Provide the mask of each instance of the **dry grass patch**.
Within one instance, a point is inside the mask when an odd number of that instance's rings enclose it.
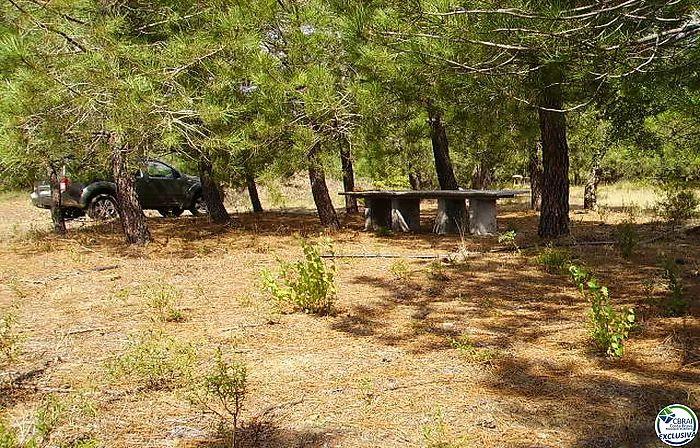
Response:
[[[537,215],[515,202],[499,209],[499,229],[517,228],[516,242],[523,252],[476,253],[501,246],[496,238],[439,237],[428,233],[378,236],[363,232],[361,217],[346,218],[344,230],[330,236],[336,253],[388,253],[406,256],[398,267],[396,258],[337,259],[335,315],[278,314],[260,287],[261,271],[300,259],[299,236],[316,240],[322,232],[313,213],[235,214],[234,226],[214,226],[199,218],[148,219],[157,242],[139,250],[123,246],[116,228],[73,223],[66,239],[47,234],[38,239],[4,241],[0,248],[0,315],[13,314],[22,354],[1,370],[0,420],[17,435],[28,434],[42,404],[54,396],[67,409],[41,446],[79,446],[81,440],[107,447],[220,447],[229,442],[214,416],[185,399],[182,387],[144,388],[132,377],[109,377],[109,360],[129,355],[134,336],[157,331],[174,344],[194,344],[193,374],[210,368],[218,348],[225,359],[239,359],[247,368],[247,392],[238,432],[241,447],[392,447],[481,446],[530,447],[659,446],[651,422],[662,406],[678,401],[700,410],[700,326],[698,236],[681,234],[643,217],[637,221],[641,245],[626,259],[615,246],[570,246],[571,258],[591,269],[610,289],[616,305],[633,306],[639,316],[620,361],[599,355],[588,338],[588,305],[566,276],[546,273],[535,261],[545,244],[536,238]],[[643,286],[651,277],[660,282],[650,290],[655,298],[667,297],[660,280],[659,251],[675,261],[689,301],[687,316],[668,318],[649,300]],[[573,213],[572,237],[563,241],[613,241],[617,223],[627,217],[624,211],[612,210],[602,223],[597,213]],[[177,291],[175,300],[167,300],[187,317],[179,323],[159,318],[161,306],[151,306],[154,292]],[[470,256],[440,264],[406,257],[412,254],[457,254],[462,244]],[[15,208],[20,227],[35,211],[10,201],[0,206]],[[428,209],[421,221],[427,227],[434,210]],[[89,403],[90,412],[83,412],[73,401]]]

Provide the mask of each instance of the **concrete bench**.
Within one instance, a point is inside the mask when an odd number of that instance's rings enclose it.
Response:
[[[496,233],[496,200],[502,198],[512,198],[520,194],[527,194],[527,190],[421,190],[387,191],[371,190],[373,191],[340,192],[340,194],[365,199],[366,217],[365,230],[376,230],[384,228],[405,232],[418,231],[420,222],[420,201],[424,199],[438,199],[438,209],[433,231],[439,234],[457,234],[469,232],[474,235],[491,235]],[[466,198],[470,201],[468,211],[465,202]]]

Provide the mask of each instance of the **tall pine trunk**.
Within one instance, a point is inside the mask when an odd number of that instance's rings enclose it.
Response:
[[[601,153],[597,150],[593,156],[592,165],[584,190],[584,203],[583,208],[586,210],[598,210],[597,199],[597,189],[600,182],[600,165]]]
[[[132,170],[130,170],[126,158],[126,149],[120,145],[113,145],[112,152],[112,172],[116,186],[117,200],[119,206],[120,222],[128,243],[135,245],[144,245],[152,241],[151,235],[147,225],[146,219],[141,206],[138,200],[135,184],[135,178]]]
[[[538,112],[542,144],[543,179],[542,186],[542,199],[538,235],[543,238],[555,238],[569,234],[569,151],[566,134],[566,120],[565,115],[562,111],[564,99],[561,84],[563,77],[560,68],[556,67],[544,67],[540,85],[542,89],[538,103],[539,107]]]
[[[256,183],[255,178],[251,171],[247,170],[245,174],[246,179],[246,183],[249,196],[254,213],[259,213],[263,212],[263,208],[260,201]]]
[[[215,223],[222,224],[229,222],[230,218],[223,203],[223,198],[219,186],[215,180],[213,174],[213,168],[212,163],[206,154],[202,154],[198,161],[198,170],[200,179],[202,186],[202,196],[207,207],[207,210],[211,220]]]
[[[341,138],[339,142],[341,162],[343,174],[343,183],[345,192],[351,192],[355,190],[355,185],[353,165],[351,155],[351,149],[347,141]],[[353,196],[346,196],[345,197],[346,210],[347,214],[357,214],[359,209],[358,210],[357,198]]]
[[[56,233],[63,236],[66,232],[66,228],[64,215],[61,209],[61,194],[57,170],[53,165],[49,169],[49,180],[51,192],[51,215],[54,231]]]
[[[439,184],[441,189],[446,190],[455,190],[459,188],[455,177],[451,160],[449,154],[449,146],[446,131],[439,111],[428,103],[429,125],[436,170]]]
[[[338,230],[340,226],[327,186],[325,178],[325,174],[319,158],[321,148],[319,143],[316,143],[311,149],[308,154],[308,170],[312,193],[317,209],[318,215],[322,225],[330,230]]]
[[[416,190],[420,190],[422,186],[421,177],[421,176],[420,172],[416,171],[410,171],[408,175],[411,188],[411,189]]]
[[[531,189],[531,209],[538,211],[541,209],[541,202],[543,175],[543,170],[540,157],[541,147],[541,142],[538,141],[529,154],[529,173]]]
[[[472,183],[471,187],[474,189],[488,189],[493,181],[493,170],[483,164],[484,163],[479,162],[474,169],[472,175]]]

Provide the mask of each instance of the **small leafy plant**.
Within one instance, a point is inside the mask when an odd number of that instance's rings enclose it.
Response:
[[[304,258],[294,263],[279,262],[280,266],[277,276],[268,270],[262,271],[262,288],[271,294],[273,298],[278,304],[290,306],[295,310],[300,310],[310,314],[325,315],[332,314],[336,290],[334,277],[336,272],[335,264],[326,265],[322,259],[320,245],[313,245],[302,239],[301,244]],[[328,251],[333,250],[328,242]]]
[[[511,229],[499,235],[498,240],[499,243],[504,243],[513,247],[517,254],[520,255],[521,251],[516,241],[517,234],[516,230]]]
[[[665,280],[666,287],[670,293],[670,297],[662,304],[665,316],[682,316],[688,313],[688,301],[684,296],[684,289],[677,271],[677,266],[674,260],[662,256],[660,265],[662,269],[661,277]]]
[[[450,279],[446,272],[444,263],[438,259],[431,262],[428,267],[428,278],[433,280],[440,281],[445,281]]]
[[[154,312],[156,319],[165,322],[180,322],[185,320],[185,316],[179,305],[183,295],[182,290],[166,283],[161,282],[144,289],[144,295],[148,306]]]
[[[247,390],[247,369],[245,363],[235,360],[225,360],[220,347],[216,353],[216,358],[214,366],[203,378],[199,388],[192,396],[192,401],[218,416],[222,424],[231,424],[231,446],[235,448],[237,443],[236,432],[241,411],[242,411]]]
[[[462,333],[456,338],[451,338],[450,341],[451,346],[459,350],[461,356],[468,362],[472,364],[489,364],[496,358],[496,352],[489,348],[480,348],[475,346],[472,341],[470,335],[466,333]]]
[[[410,275],[410,269],[408,264],[404,259],[399,259],[394,261],[390,267],[390,271],[394,278],[398,280],[402,280],[407,279]]]
[[[608,288],[600,284],[598,279],[579,267],[571,264],[569,271],[572,280],[583,296],[588,299],[591,305],[591,335],[597,347],[603,351],[609,356],[621,357],[624,352],[624,341],[628,336],[631,328],[635,321],[634,309],[624,308],[617,312],[610,303]]]
[[[636,224],[630,220],[626,220],[617,226],[616,239],[616,243],[621,255],[625,258],[629,258],[634,252],[639,242],[639,236]]]
[[[430,421],[422,426],[423,436],[426,444],[426,448],[459,448],[463,446],[463,441],[455,441],[451,435],[449,426],[446,422],[442,412],[442,410],[438,410]]]
[[[17,318],[16,314],[7,314],[0,317],[0,368],[13,361],[20,353],[19,343],[20,337],[16,334],[15,329]]]
[[[561,250],[549,245],[538,255],[536,259],[537,263],[543,266],[546,272],[553,274],[562,274],[566,272],[567,267],[571,261],[571,257],[568,251]]]
[[[671,222],[676,222],[696,217],[698,213],[697,209],[700,204],[700,200],[695,193],[684,185],[677,183],[668,183],[661,186],[662,198],[657,205],[657,213],[663,218]]]
[[[113,377],[118,378],[126,377],[131,379],[141,387],[157,390],[162,389],[168,390],[187,383],[191,378],[192,370],[196,357],[195,347],[190,343],[183,343],[158,331],[152,330],[130,336],[127,349],[125,353],[114,357],[108,361],[107,366],[109,371]]]

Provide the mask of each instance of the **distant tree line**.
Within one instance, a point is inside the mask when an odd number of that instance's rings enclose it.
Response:
[[[261,176],[285,177],[305,172],[321,223],[332,230],[340,226],[325,179],[328,172],[340,173],[346,191],[355,188],[355,175],[370,179],[380,188],[488,188],[519,174],[532,177],[541,192],[539,235],[546,238],[568,235],[569,184],[586,184],[586,207],[595,207],[595,190],[600,181],[622,179],[700,180],[698,48],[698,1],[646,1],[636,0],[539,2],[511,1],[496,8],[489,2],[470,2],[468,9],[441,1],[277,0],[203,1],[89,0],[50,3],[42,0],[9,0],[0,4],[0,187],[25,187],[50,172],[54,182],[63,156],[71,154],[85,170],[110,171],[117,184],[122,223],[128,242],[141,245],[152,239],[134,189],[133,169],[139,158],[169,156],[198,171],[212,220],[223,223],[229,219],[223,206],[222,185],[248,189],[254,211],[262,211],[256,188]],[[357,212],[357,203],[348,198],[346,212]]]

